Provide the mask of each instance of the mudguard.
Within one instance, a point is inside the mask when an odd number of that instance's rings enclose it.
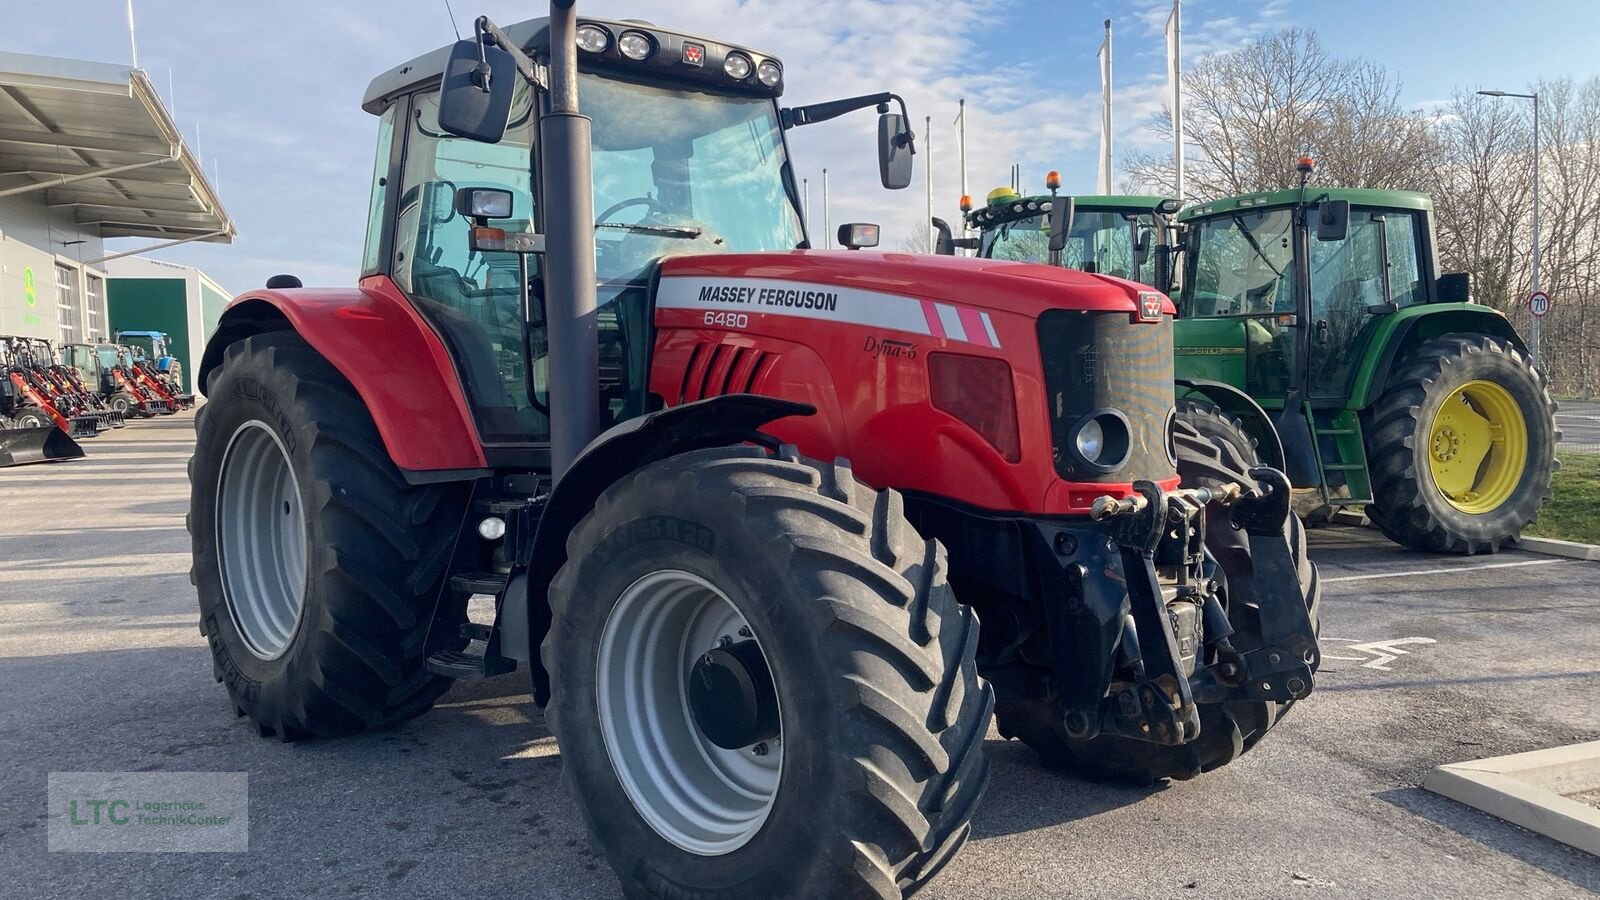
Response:
[[[1257,441],[1257,451],[1261,464],[1281,470],[1285,470],[1285,454],[1284,445],[1271,417],[1252,397],[1232,385],[1220,381],[1178,378],[1175,382],[1179,397],[1196,396],[1211,403],[1226,413],[1240,420],[1246,429]]]
[[[296,331],[350,382],[369,410],[393,462],[414,483],[470,479],[489,474],[486,459],[457,373],[443,342],[386,275],[364,278],[356,289],[263,289],[246,292],[230,302],[205,350],[195,386],[203,392],[229,344],[256,334],[288,329]]]
[[[663,458],[695,450],[750,442],[775,443],[774,439],[760,433],[760,428],[772,421],[791,416],[815,414],[813,405],[752,394],[730,394],[677,406],[627,420],[607,430],[587,445],[551,493],[537,527],[529,571],[511,580],[497,621],[504,655],[530,664],[535,701],[542,706],[549,698],[549,678],[538,658],[538,647],[551,624],[547,593],[556,572],[566,560],[566,539],[580,519],[590,511],[602,492],[624,475]]]

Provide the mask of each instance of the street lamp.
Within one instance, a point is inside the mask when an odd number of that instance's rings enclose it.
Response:
[[[1494,90],[1479,90],[1478,95],[1500,98],[1506,97],[1532,100],[1533,104],[1533,157],[1532,268],[1532,291],[1540,291],[1540,234],[1539,229],[1540,195],[1539,162],[1540,153],[1539,98],[1538,92],[1526,94]],[[1536,367],[1540,362],[1540,316],[1531,316],[1532,357]]]

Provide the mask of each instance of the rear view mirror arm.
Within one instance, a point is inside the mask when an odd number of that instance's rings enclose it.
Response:
[[[890,91],[797,107],[781,109],[781,120],[784,128],[788,129],[829,120],[854,111],[870,107],[879,107],[881,112],[891,102],[898,103],[902,117],[909,123],[910,119],[904,99]],[[911,153],[915,155],[914,134],[908,130],[903,138]]]
[[[548,80],[544,67],[535,62],[519,47],[494,23],[486,16],[481,16],[474,22],[480,43],[497,45],[511,56],[519,73],[532,86],[541,91],[548,90]]]

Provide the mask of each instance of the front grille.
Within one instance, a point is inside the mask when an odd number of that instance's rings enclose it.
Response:
[[[1143,479],[1161,481],[1177,474],[1170,450],[1169,422],[1174,406],[1173,321],[1165,316],[1158,322],[1133,322],[1129,312],[1051,310],[1042,315],[1037,326],[1051,416],[1056,468],[1063,479],[1079,482],[1129,482]],[[1103,408],[1121,412],[1129,423],[1130,445],[1125,463],[1112,472],[1095,471],[1078,463],[1070,450],[1071,430],[1084,414]]]

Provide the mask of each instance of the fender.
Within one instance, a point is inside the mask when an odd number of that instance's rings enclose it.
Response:
[[[1473,303],[1426,304],[1407,307],[1388,317],[1374,335],[1352,385],[1349,406],[1354,409],[1365,409],[1384,394],[1391,371],[1404,351],[1419,342],[1455,332],[1486,334],[1511,341],[1521,353],[1528,354],[1528,347],[1512,325],[1499,311]],[[1377,353],[1372,348],[1382,348]]]
[[[386,275],[365,277],[355,289],[262,289],[243,293],[229,304],[204,352],[195,386],[204,389],[229,345],[254,334],[293,329],[349,381],[370,411],[391,459],[410,483],[465,480],[491,474],[459,379],[443,342]]]
[[[1258,455],[1262,464],[1284,472],[1285,454],[1284,445],[1271,417],[1252,397],[1230,384],[1213,380],[1177,378],[1174,383],[1180,390],[1180,397],[1196,395],[1216,406],[1224,412],[1240,420],[1249,434],[1256,439]]]
[[[503,655],[530,664],[535,700],[542,707],[549,698],[549,677],[538,658],[538,649],[550,625],[548,587],[566,558],[567,538],[604,490],[620,478],[655,461],[690,451],[749,442],[776,445],[776,440],[759,432],[762,426],[784,417],[813,415],[816,411],[812,405],[751,394],[729,394],[678,406],[636,417],[613,426],[586,446],[551,493],[537,527],[528,571],[510,580],[497,620]]]

